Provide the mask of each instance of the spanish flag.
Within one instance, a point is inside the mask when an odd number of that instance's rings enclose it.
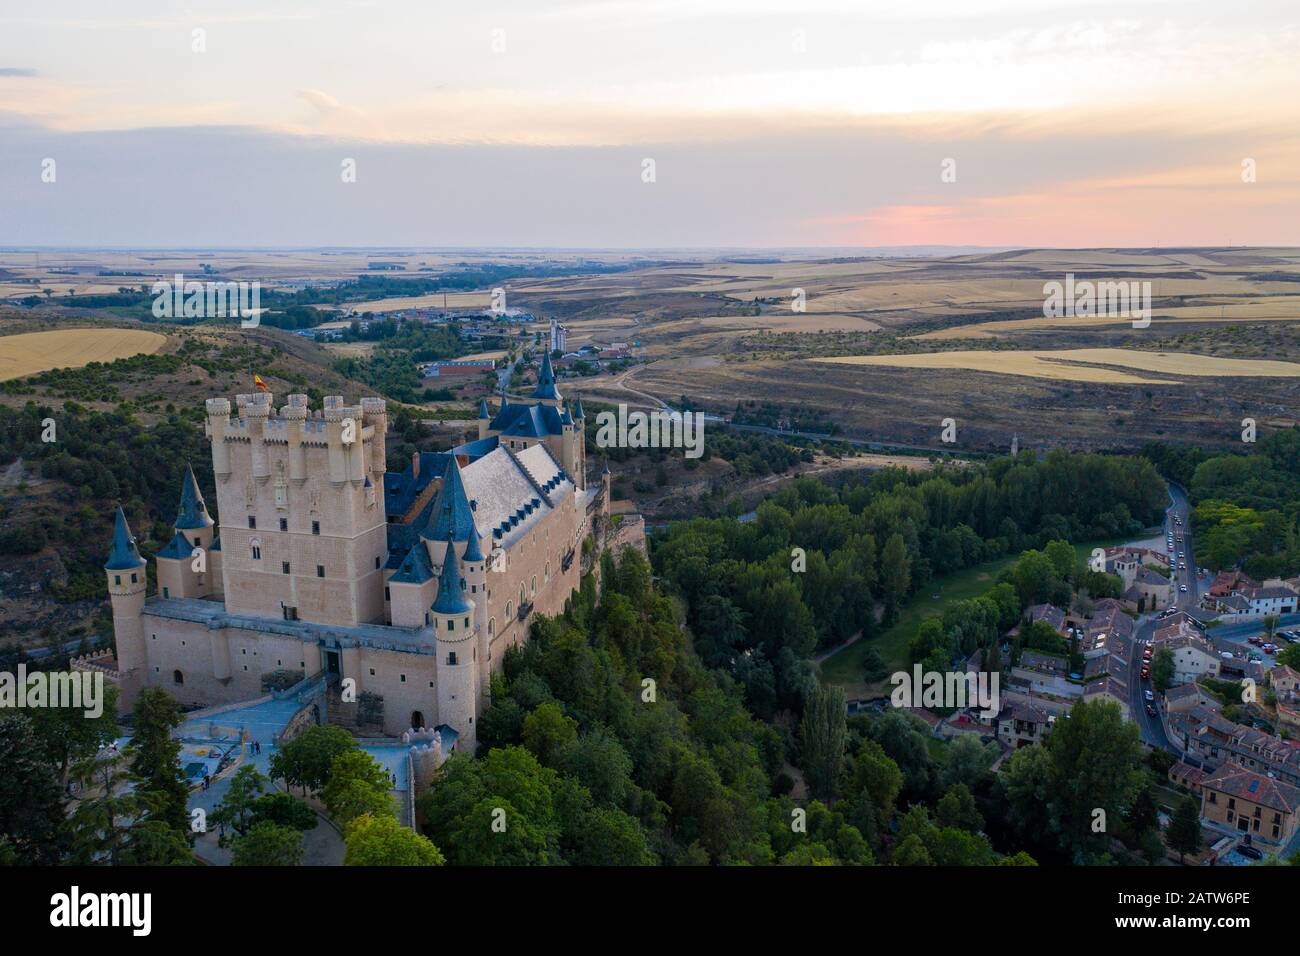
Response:
[[[260,375],[254,374],[254,385],[256,389],[263,390],[269,390],[269,386],[261,379]]]

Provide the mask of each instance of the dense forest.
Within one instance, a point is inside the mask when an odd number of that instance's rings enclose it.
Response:
[[[1210,453],[1198,448],[1154,444],[1143,451],[1165,475],[1187,488],[1193,507],[1193,525],[1198,563],[1216,570],[1241,568],[1257,579],[1300,575],[1300,429],[1293,428],[1268,434],[1242,453]]]
[[[1058,451],[1037,459],[1031,452],[978,465],[942,466],[926,474],[889,469],[837,488],[813,478],[799,478],[759,506],[756,520],[702,519],[677,523],[652,540],[655,573],[685,601],[688,622],[697,636],[697,650],[706,665],[723,668],[745,689],[750,708],[762,715],[800,706],[813,677],[809,658],[817,651],[834,647],[860,631],[868,640],[893,621],[901,605],[938,575],[1056,541],[1076,541],[1121,536],[1157,523],[1167,502],[1164,483],[1145,459]],[[1052,598],[1051,588],[1022,587],[1021,600]],[[1042,562],[1023,559],[1026,578]],[[969,643],[959,640],[949,649],[970,653]],[[1089,581],[1100,595],[1109,585]]]

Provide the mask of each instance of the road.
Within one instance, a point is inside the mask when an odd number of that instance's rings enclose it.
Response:
[[[1173,605],[1182,610],[1191,610],[1198,606],[1201,583],[1196,572],[1190,522],[1190,504],[1184,489],[1171,482],[1169,488],[1171,503],[1167,510],[1164,525],[1165,535],[1173,535],[1174,551],[1171,555],[1171,580],[1175,588]],[[1140,672],[1143,665],[1142,649],[1149,645],[1160,622],[1155,613],[1140,617],[1130,658],[1129,684],[1130,690],[1130,712],[1139,727],[1141,739],[1150,745],[1177,752],[1171,745],[1159,715],[1152,717],[1147,713],[1144,692],[1154,690],[1150,680],[1140,678]],[[1177,567],[1185,562],[1186,568]]]

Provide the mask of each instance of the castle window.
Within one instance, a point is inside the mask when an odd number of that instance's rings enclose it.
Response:
[[[489,637],[494,636],[495,632],[495,618],[491,618],[488,623],[488,633]]]
[[[279,530],[283,532],[288,531],[288,523],[286,518],[281,517],[279,520]]]
[[[313,535],[320,535],[320,525],[319,521],[314,520],[311,524],[311,530]]]
[[[290,574],[290,562],[282,562],[282,574]]]
[[[325,578],[325,571],[324,566],[320,565],[316,565],[316,573],[318,578]]]
[[[388,586],[385,586],[384,591],[385,601],[391,601],[390,589]]]
[[[163,589],[163,597],[168,599],[169,595],[169,590],[166,586]]]
[[[406,682],[406,676],[405,674],[401,674],[399,675],[400,681],[402,683]]]
[[[371,676],[375,676],[375,669],[373,668],[369,668],[369,675]]]
[[[454,619],[449,618],[447,622],[447,629],[449,632],[454,631]]]
[[[457,663],[457,659],[456,652],[452,651],[448,653],[447,660],[447,664],[450,666],[455,666]]]
[[[536,576],[531,577],[531,593],[534,594],[536,593]]]
[[[249,515],[247,521],[248,519],[248,527],[251,529],[256,529],[256,520],[255,516]]]
[[[468,630],[470,626],[470,622],[468,617],[465,617],[463,621],[464,628]]]
[[[120,586],[121,584],[121,575],[114,575],[114,584]]]
[[[173,673],[173,679],[174,683],[180,685],[184,683],[184,678],[182,672],[179,670],[175,670]]]
[[[132,573],[131,576],[131,583],[137,583],[138,579],[136,573]]]
[[[381,565],[381,561],[380,556],[375,556],[375,569],[379,569]]]
[[[505,609],[505,616],[509,620],[513,612],[513,602],[507,601]]]
[[[426,611],[424,617],[424,622],[427,627],[430,623],[430,614]]]

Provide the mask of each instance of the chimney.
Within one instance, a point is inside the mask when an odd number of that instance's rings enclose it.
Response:
[[[420,472],[420,453],[417,451],[412,454],[412,466],[413,478],[418,479]]]

